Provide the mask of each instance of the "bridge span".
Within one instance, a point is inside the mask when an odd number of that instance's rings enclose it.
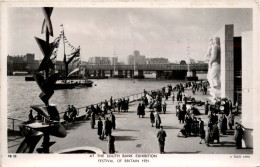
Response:
[[[136,75],[138,79],[139,78],[144,78],[144,71],[155,71],[156,73],[156,78],[169,78],[184,79],[187,75],[188,69],[190,72],[192,77],[196,77],[196,71],[208,71],[208,64],[204,63],[205,64],[190,64],[189,66],[186,64],[149,64],[129,65],[97,65],[99,64],[93,65],[83,65],[83,66],[86,70],[86,74],[89,76],[100,77],[104,77],[107,71],[108,72],[109,70],[111,78],[112,77],[116,75],[116,76],[122,78],[127,78],[128,76],[132,78]],[[138,72],[138,75],[134,74],[134,70]]]

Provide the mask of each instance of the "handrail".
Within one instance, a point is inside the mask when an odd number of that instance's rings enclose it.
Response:
[[[125,96],[118,98],[112,99],[118,101],[120,99],[122,99],[129,98],[129,101],[131,96],[132,97],[133,97],[131,101],[128,102],[133,102],[141,98],[144,94],[144,92],[139,92],[141,93],[130,94],[132,95]],[[9,120],[13,121],[11,122],[12,124],[12,130],[15,131],[15,122],[25,122],[24,120],[16,119],[17,118],[12,118],[8,117],[8,121]],[[91,104],[89,105],[76,108],[76,109],[78,112],[79,114],[79,110],[84,108],[85,109],[87,107],[89,107],[93,105],[101,104],[101,102],[93,104]],[[148,92],[162,90],[160,89],[154,89],[152,90],[145,90]],[[67,111],[61,111],[63,112],[59,112],[59,115],[64,113]],[[137,98],[134,97],[136,96]]]

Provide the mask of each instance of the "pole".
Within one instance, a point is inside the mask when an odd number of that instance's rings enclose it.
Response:
[[[48,133],[44,133],[43,144],[42,142],[43,148],[43,152],[45,153],[49,153],[49,148],[48,146],[50,138]],[[46,43],[48,50],[50,50],[49,41],[49,32],[47,26],[46,27]],[[49,75],[49,68],[46,68],[45,72],[44,70],[45,74],[45,79],[47,79]],[[49,101],[46,102],[48,103],[44,104],[48,107],[49,105]]]
[[[65,70],[65,85],[67,82],[68,68],[68,64],[66,62],[66,58],[65,47],[65,43],[64,39],[65,35],[64,32],[64,28],[62,24],[61,27],[62,25],[62,30],[63,34],[62,32],[63,38],[63,43],[64,47],[63,45],[64,49],[64,58],[63,62],[64,60]]]

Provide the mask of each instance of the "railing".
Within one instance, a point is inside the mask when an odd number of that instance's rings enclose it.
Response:
[[[118,98],[114,98],[113,101],[114,99],[117,103],[119,100],[120,99],[129,99],[129,103],[135,102],[136,101],[140,99],[144,96],[144,93],[138,93],[131,95]],[[76,108],[77,112],[78,110],[78,115],[81,116],[81,115],[85,115],[86,113],[85,111],[86,107],[91,107],[89,106],[95,105],[93,106],[99,105],[102,103],[100,102],[98,103],[97,103],[89,105]],[[59,112],[60,115],[65,113],[67,111],[62,111],[64,112]],[[161,89],[157,89],[155,90],[150,90],[152,91],[156,91]],[[110,101],[108,100],[107,100],[108,102]],[[104,99],[103,102],[105,101]],[[62,119],[62,116],[61,117]]]
[[[8,118],[8,129],[12,130],[13,131],[17,131],[21,130],[19,129],[19,125],[24,122],[25,122],[25,121],[13,118]],[[138,93],[127,96],[122,97],[113,99],[114,101],[115,99],[117,103],[119,99],[129,99],[130,104],[131,103],[136,101],[140,99],[144,96],[144,95],[143,91],[142,93]],[[86,107],[90,107],[92,105],[98,105],[102,103],[100,102],[98,103],[89,105],[76,108],[77,112],[78,110],[78,115],[81,116],[85,115],[86,113],[85,111]],[[67,111],[62,111],[64,112],[59,112],[60,117],[63,121],[63,114]],[[154,90],[149,90],[152,91],[156,91],[161,89],[156,89]],[[109,102],[108,99],[107,101]]]
[[[19,131],[19,125],[23,122],[25,121],[13,118],[8,118],[7,127],[9,129],[13,131]]]

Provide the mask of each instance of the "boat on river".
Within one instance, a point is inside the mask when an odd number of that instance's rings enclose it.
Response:
[[[60,36],[63,40],[64,50],[64,57],[63,62],[65,66],[65,73],[64,80],[61,81],[63,82],[56,82],[54,86],[54,90],[63,89],[68,89],[79,88],[90,87],[93,85],[93,81],[89,80],[84,76],[85,74],[85,69],[81,67],[80,52],[80,46],[77,48],[74,47],[68,42],[64,32],[63,24],[62,27],[62,32]],[[65,53],[65,49],[66,43],[71,49],[72,47],[72,52],[68,54]],[[70,76],[76,74],[77,74],[76,77],[78,81],[70,80],[69,79]],[[73,69],[72,69],[69,74],[69,65],[71,65]]]

